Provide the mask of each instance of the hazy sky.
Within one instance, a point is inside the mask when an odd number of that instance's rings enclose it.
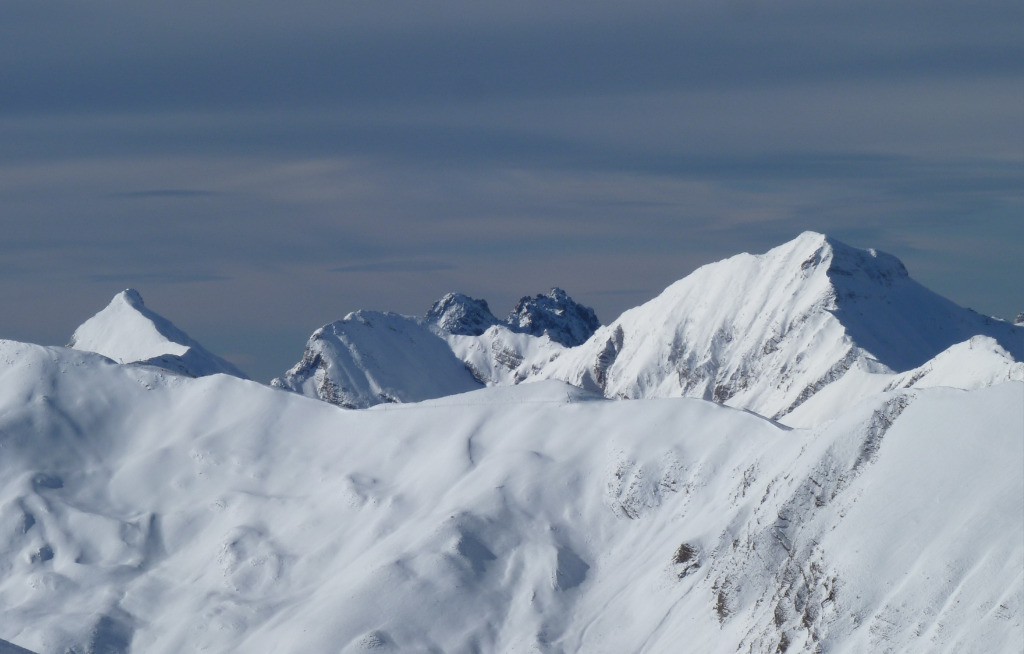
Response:
[[[419,314],[449,289],[484,298],[502,316],[519,296],[562,286],[607,322],[702,264],[742,251],[762,252],[808,228],[898,255],[925,286],[982,312],[1012,318],[1024,305],[1024,4],[1020,0],[834,1],[511,2],[291,1],[45,2],[6,0],[0,14],[0,337],[59,344],[120,289],[136,286],[154,309],[261,380],[296,362],[311,330],[360,307]]]

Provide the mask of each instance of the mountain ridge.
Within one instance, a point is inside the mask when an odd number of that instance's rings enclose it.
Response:
[[[546,295],[522,298],[504,323],[492,314],[487,302],[458,293],[445,294],[421,319],[409,318],[410,324],[431,329],[482,385],[501,385],[555,379],[614,398],[697,397],[746,409],[782,421],[824,388],[851,374],[861,381],[849,388],[877,388],[865,375],[896,375],[918,369],[943,352],[980,334],[995,339],[1011,360],[1024,361],[1024,329],[965,310],[915,282],[899,258],[873,249],[861,250],[818,232],[806,232],[760,255],[744,253],[698,268],[651,300],[625,312],[609,325],[598,326],[596,316],[557,287]],[[397,379],[386,402],[441,395],[401,389],[425,384],[415,366],[403,372],[389,371]],[[995,370],[966,374],[959,383],[972,388],[982,380],[1015,375],[1011,365],[993,359]],[[348,346],[367,349],[375,339],[391,340],[390,334],[365,330]],[[351,406],[377,404],[372,392]],[[415,361],[416,352],[404,352],[402,360]],[[381,371],[363,370],[358,374],[371,377]],[[800,412],[809,421],[814,411]],[[297,385],[277,384],[298,391]],[[330,378],[328,364],[322,374]]]

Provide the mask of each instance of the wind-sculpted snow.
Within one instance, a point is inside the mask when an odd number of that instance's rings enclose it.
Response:
[[[813,430],[791,430],[751,414],[696,399],[607,401],[594,392],[555,382],[496,387],[416,404],[387,404],[364,411],[341,411],[328,404],[222,375],[192,379],[150,368],[120,366],[91,353],[0,340],[0,639],[42,654],[89,651],[167,653],[197,651],[352,652],[461,651],[540,652],[1016,652],[1024,645],[1024,423],[1024,382],[1009,382],[975,391],[902,387],[877,394]],[[1000,357],[993,340],[973,343]]]
[[[134,289],[128,289],[114,296],[108,306],[77,328],[68,347],[101,354],[121,364],[134,363],[153,366],[194,377],[221,373],[243,378],[248,377],[233,365],[210,352],[165,318],[146,307],[140,293]]]

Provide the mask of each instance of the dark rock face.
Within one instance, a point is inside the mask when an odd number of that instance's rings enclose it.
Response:
[[[576,302],[561,288],[554,288],[547,294],[521,298],[506,320],[511,330],[536,336],[546,335],[552,340],[568,347],[572,347],[582,344],[597,330],[600,324],[593,310]]]
[[[1024,326],[1024,312],[1020,312],[1017,316],[1014,322],[1015,325],[1020,326]]]
[[[491,326],[499,323],[498,319],[492,314],[486,301],[481,299],[476,299],[461,293],[448,293],[434,304],[428,311],[425,317],[426,321],[451,334],[462,335],[479,336]]]
[[[596,331],[600,324],[593,310],[576,302],[563,289],[555,288],[546,294],[539,294],[533,297],[526,296],[520,299],[504,323],[513,332],[539,336],[546,335],[552,340],[570,348],[582,344]],[[473,298],[461,293],[448,293],[434,304],[428,311],[425,317],[426,322],[449,334],[479,336],[492,326],[503,323],[492,314],[486,301]]]

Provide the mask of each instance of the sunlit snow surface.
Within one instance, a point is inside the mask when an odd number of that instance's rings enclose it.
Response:
[[[39,653],[76,652],[779,652],[1019,652],[1024,646],[1024,382],[1006,382],[971,392],[947,388],[885,389],[811,430],[791,430],[750,413],[695,399],[613,401],[554,381],[492,388],[427,402],[352,411],[222,374],[193,379],[143,367],[121,366],[91,353],[0,341],[0,638]]]

